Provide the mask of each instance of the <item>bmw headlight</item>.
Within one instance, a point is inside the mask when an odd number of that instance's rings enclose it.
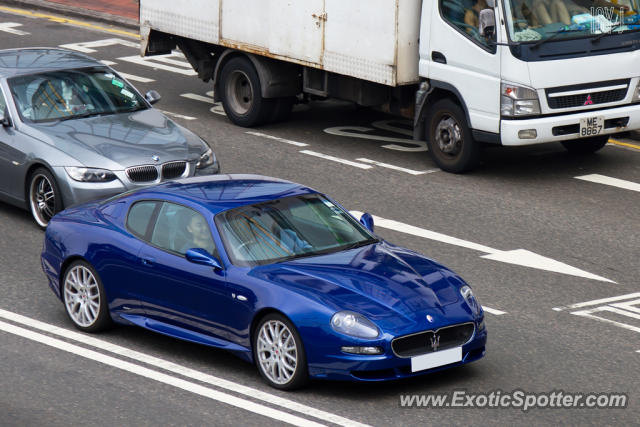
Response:
[[[469,307],[470,307],[474,314],[479,314],[481,311],[481,307],[479,303],[475,297],[473,292],[470,286],[466,285],[460,288],[460,292]]]
[[[112,171],[104,169],[93,168],[79,167],[65,167],[66,172],[73,180],[81,182],[108,182],[112,181],[116,179],[116,175]]]
[[[341,311],[334,314],[331,320],[331,327],[337,332],[354,337],[371,339],[379,337],[380,332],[376,325],[362,315],[351,311]]]
[[[501,115],[506,117],[529,116],[541,114],[540,102],[536,91],[533,89],[517,85],[506,83],[501,83]]]
[[[210,166],[214,164],[216,160],[215,154],[213,152],[211,148],[208,148],[200,157],[196,165],[196,169],[202,169]]]

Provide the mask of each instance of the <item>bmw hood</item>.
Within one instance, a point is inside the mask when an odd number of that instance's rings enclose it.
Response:
[[[424,321],[425,314],[432,314],[438,317],[447,316],[448,307],[462,300],[459,289],[464,283],[459,277],[445,268],[426,258],[411,251],[383,243],[379,243],[364,247],[334,254],[301,259],[254,269],[255,275],[271,282],[275,282],[287,287],[292,287],[312,298],[331,304],[337,310],[352,310],[367,316],[372,320],[379,320],[390,317],[404,319],[398,323]]]
[[[177,160],[196,161],[205,149],[201,139],[191,132],[179,126],[154,108],[141,111],[47,123],[28,124],[23,131],[31,136],[55,147],[78,161],[79,165],[52,165],[56,166],[81,166],[107,168],[113,170],[120,170],[136,165],[157,163],[152,157],[157,156],[160,163]]]

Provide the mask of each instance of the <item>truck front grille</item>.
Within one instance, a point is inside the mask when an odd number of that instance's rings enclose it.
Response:
[[[625,80],[620,80],[601,82],[594,84],[578,85],[559,87],[546,90],[547,101],[550,109],[561,109],[583,107],[590,107],[595,105],[604,104],[622,101],[627,95],[629,89],[630,79]]]

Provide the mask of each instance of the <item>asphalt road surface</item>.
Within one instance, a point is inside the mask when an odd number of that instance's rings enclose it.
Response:
[[[174,340],[134,327],[119,327],[95,337],[76,333],[60,304],[48,288],[39,263],[43,235],[25,211],[0,203],[0,425],[260,425],[276,423],[346,425],[512,424],[637,424],[640,414],[640,289],[638,285],[640,269],[640,150],[611,144],[594,156],[572,158],[558,145],[513,149],[493,148],[486,151],[482,168],[465,176],[439,172],[420,144],[410,141],[407,123],[377,112],[336,102],[297,106],[290,121],[250,130],[233,126],[211,100],[211,87],[195,78],[181,55],[141,61],[135,39],[115,27],[108,31],[0,10],[0,48],[64,45],[109,62],[141,90],[157,89],[164,97],[157,106],[206,139],[216,151],[225,173],[257,173],[293,180],[326,192],[350,209],[375,214],[378,234],[393,242],[419,251],[457,271],[471,284],[485,309],[489,338],[486,357],[475,364],[409,380],[375,384],[314,382],[307,389],[291,393],[278,392],[262,384],[256,369],[224,351]],[[432,395],[463,389],[479,392],[522,390],[526,392],[628,393],[629,401],[624,409],[575,409],[401,408],[400,395]]]

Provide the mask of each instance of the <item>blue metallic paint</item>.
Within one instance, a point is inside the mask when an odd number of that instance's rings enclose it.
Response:
[[[470,321],[476,324],[475,336],[463,348],[463,361],[447,367],[468,363],[484,356],[487,329],[477,330],[483,319],[483,313],[474,313],[461,296],[459,290],[466,283],[451,271],[417,253],[385,242],[336,253],[250,268],[231,264],[216,228],[214,216],[227,209],[289,196],[316,193],[311,189],[285,181],[257,176],[236,175],[186,179],[144,189],[104,203],[94,203],[66,210],[54,217],[47,229],[42,256],[42,265],[52,290],[60,299],[60,275],[70,260],[81,258],[92,264],[102,280],[113,320],[120,323],[133,324],[167,335],[232,351],[247,361],[252,361],[251,334],[259,313],[276,310],[287,316],[297,328],[302,339],[312,377],[332,379],[379,380],[412,376],[443,369],[410,373],[410,359],[394,356],[390,341],[395,337]],[[132,235],[124,225],[129,206],[139,200],[164,200],[182,204],[203,214],[212,230],[222,269],[191,263],[184,258],[152,246]],[[363,314],[381,329],[381,337],[371,340],[354,338],[335,332],[330,325],[331,316],[340,310],[350,310]],[[374,356],[341,353],[341,346],[381,346],[385,354]],[[433,324],[426,321],[427,313],[434,317]]]

